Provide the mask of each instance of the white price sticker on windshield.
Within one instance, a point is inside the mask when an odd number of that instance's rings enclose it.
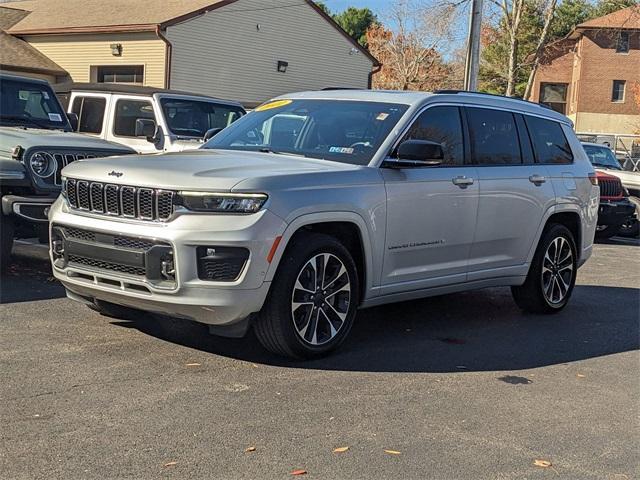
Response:
[[[60,114],[54,113],[49,113],[48,116],[50,121],[55,122],[62,122],[62,118]]]

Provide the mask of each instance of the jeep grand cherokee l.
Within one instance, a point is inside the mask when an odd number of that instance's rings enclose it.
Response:
[[[64,193],[51,210],[51,256],[54,274],[65,286],[68,296],[110,315],[120,315],[133,308],[206,322],[213,333],[241,337],[251,325],[264,346],[279,355],[307,358],[325,354],[345,340],[358,308],[483,287],[510,286],[517,304],[526,311],[552,313],[564,309],[571,296],[578,269],[591,255],[598,210],[599,191],[594,171],[567,118],[541,106],[513,99],[460,92],[437,93],[338,90],[292,94],[265,103],[212,138],[201,150],[142,158],[108,159],[72,164],[64,169]]]

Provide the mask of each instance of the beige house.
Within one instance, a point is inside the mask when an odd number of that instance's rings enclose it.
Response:
[[[366,88],[379,63],[310,0],[148,0],[26,0],[0,4],[0,16],[5,16],[7,11],[20,12],[21,19],[7,29],[7,33],[25,42],[69,74],[74,82],[119,82],[182,90],[238,100],[246,104],[256,104],[274,96],[293,91],[315,89],[333,86]]]

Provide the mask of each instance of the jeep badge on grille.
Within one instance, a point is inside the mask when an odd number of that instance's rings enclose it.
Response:
[[[114,176],[118,178],[119,178],[124,175],[123,174],[122,172],[117,172],[114,170],[107,174],[110,176]]]

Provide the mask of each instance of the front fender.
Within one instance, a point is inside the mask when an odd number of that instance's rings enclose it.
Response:
[[[373,249],[371,238],[372,234],[365,221],[360,215],[354,212],[340,211],[331,211],[300,215],[290,222],[281,235],[281,239],[278,245],[266,275],[265,281],[272,281],[274,277],[281,259],[293,235],[301,228],[310,225],[321,223],[339,222],[352,223],[358,228],[362,241],[365,266],[365,298],[374,285],[375,273]]]

